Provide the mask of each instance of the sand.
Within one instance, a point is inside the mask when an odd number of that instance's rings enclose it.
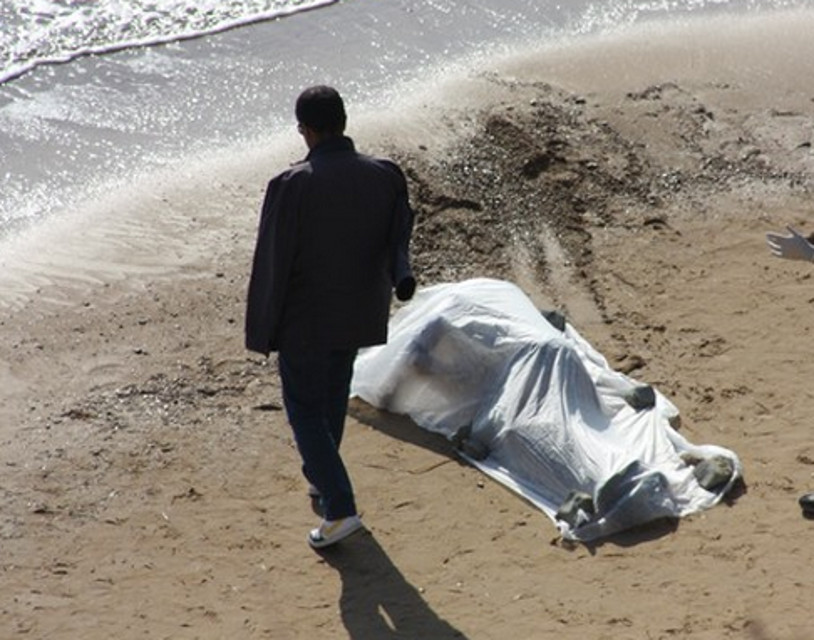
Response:
[[[745,464],[745,485],[723,505],[677,522],[656,523],[591,545],[565,544],[544,515],[458,459],[450,445],[404,419],[353,401],[343,448],[368,531],[325,553],[314,553],[304,540],[315,521],[283,411],[275,365],[242,349],[242,314],[257,213],[266,179],[281,167],[260,155],[249,170],[222,162],[213,181],[208,171],[190,164],[185,190],[153,177],[150,192],[139,189],[115,224],[84,224],[82,238],[54,231],[53,251],[32,252],[22,240],[10,252],[16,268],[5,270],[0,359],[2,446],[0,453],[0,629],[2,638],[323,638],[802,639],[812,637],[812,521],[803,518],[796,499],[814,488],[814,449],[810,425],[814,267],[771,258],[763,236],[790,223],[810,232],[814,125],[812,15],[801,15],[728,29],[717,23],[668,31],[659,27],[491,63],[445,89],[417,97],[411,119],[386,126],[358,120],[349,131],[363,148],[396,156],[407,170],[418,221],[413,248],[421,285],[481,275],[511,279],[542,305],[557,307],[617,368],[657,387],[678,405],[687,439],[732,448]],[[146,227],[142,213],[159,209],[161,224]]]

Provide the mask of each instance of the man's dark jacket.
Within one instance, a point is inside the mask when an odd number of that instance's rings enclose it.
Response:
[[[245,330],[246,348],[266,355],[281,348],[320,350],[357,348],[385,342],[393,286],[401,299],[410,298],[415,285],[407,253],[413,222],[404,175],[395,163],[357,153],[350,138],[334,137],[320,143],[310,151],[305,160],[270,180],[262,210],[248,294]]]

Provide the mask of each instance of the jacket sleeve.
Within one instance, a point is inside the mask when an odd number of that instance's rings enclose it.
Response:
[[[392,223],[390,243],[392,253],[391,258],[391,280],[395,289],[397,299],[404,301],[411,299],[416,287],[416,282],[412,268],[409,250],[414,221],[414,213],[410,206],[406,180],[400,168],[394,163],[388,163],[395,169],[399,181],[396,206]]]
[[[296,246],[296,217],[299,190],[291,172],[287,172],[273,179],[268,185],[261,213],[248,291],[245,325],[245,345],[247,349],[266,355],[277,349],[283,309]]]

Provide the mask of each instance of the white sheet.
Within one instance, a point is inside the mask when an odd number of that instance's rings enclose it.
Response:
[[[550,516],[566,539],[589,541],[660,517],[680,517],[715,505],[743,472],[735,453],[714,445],[693,446],[670,425],[679,414],[675,406],[654,388],[655,405],[636,411],[626,397],[646,386],[610,368],[605,359],[566,322],[562,331],[549,322],[516,285],[498,280],[480,279],[425,288],[393,316],[388,344],[362,351],[357,361],[351,393],[379,408],[410,416],[419,426],[458,441],[466,434],[462,456],[489,475],[520,494]],[[700,485],[693,470],[700,460],[723,460],[732,471],[728,479],[708,491]],[[557,518],[557,511],[575,491],[590,498],[593,504]]]

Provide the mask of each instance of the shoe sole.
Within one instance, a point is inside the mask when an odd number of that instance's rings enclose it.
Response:
[[[314,533],[319,531],[318,529],[312,530],[308,536],[308,542],[311,547],[315,549],[321,549],[335,544],[363,530],[364,526],[361,521],[357,521],[353,527],[326,538],[315,538]]]
[[[808,516],[814,516],[814,493],[808,493],[799,498],[799,504],[803,510],[803,513]]]

